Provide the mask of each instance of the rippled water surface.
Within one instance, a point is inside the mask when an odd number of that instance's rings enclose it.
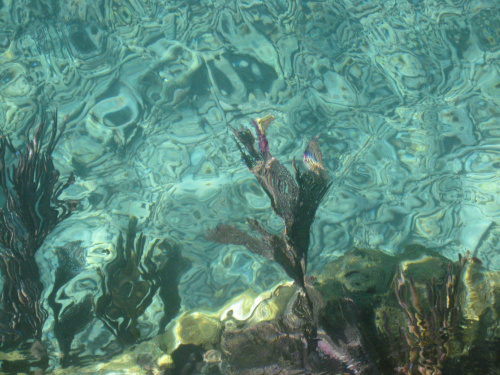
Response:
[[[176,239],[191,266],[181,279],[180,290],[183,309],[205,306],[216,307],[251,286],[260,292],[285,277],[279,267],[237,246],[214,245],[205,239],[206,230],[220,223],[244,224],[246,217],[256,217],[278,232],[281,228],[262,189],[244,166],[229,128],[248,126],[251,119],[271,114],[277,117],[268,131],[272,153],[289,166],[293,157],[300,158],[308,141],[318,134],[326,169],[332,174],[333,186],[318,210],[309,258],[311,270],[316,270],[354,246],[397,254],[408,243],[423,244],[454,260],[468,250],[492,270],[500,270],[499,182],[500,164],[500,4],[493,0],[344,0],[340,1],[256,0],[213,1],[99,0],[40,1],[0,0],[0,125],[3,134],[11,137],[17,146],[24,138],[26,124],[35,115],[58,109],[61,122],[65,118],[68,126],[53,155],[62,176],[74,171],[77,181],[64,195],[81,200],[80,209],[57,227],[38,254],[45,285],[51,285],[58,262],[54,248],[72,248],[84,267],[64,288],[63,306],[94,295],[100,283],[96,269],[112,260],[118,232],[125,231],[130,214],[137,216],[139,229],[149,238]],[[112,338],[98,320],[79,335],[76,342],[86,342],[86,354],[99,354]],[[154,301],[141,330],[155,334],[155,308],[160,302]],[[48,317],[46,337],[53,340],[50,328],[54,317]]]

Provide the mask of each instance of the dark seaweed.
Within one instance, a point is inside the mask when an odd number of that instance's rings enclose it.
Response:
[[[6,136],[0,137],[0,181],[2,197],[5,202],[4,206],[0,211],[0,269],[4,283],[1,298],[2,307],[0,323],[0,347],[14,346],[29,339],[41,340],[43,323],[48,315],[42,307],[40,299],[43,289],[38,266],[35,260],[35,255],[47,236],[60,222],[68,217],[77,206],[77,200],[59,200],[60,194],[75,181],[72,173],[64,183],[59,182],[59,171],[54,167],[52,153],[64,130],[64,125],[58,133],[57,115],[56,111],[51,122],[44,116],[34,131],[31,140],[29,134],[35,123],[29,125],[24,150],[17,150]],[[45,136],[51,123],[49,141],[44,145]],[[8,166],[6,160],[15,158],[13,163]]]
[[[178,288],[179,278],[186,269],[187,261],[181,257],[179,248],[165,240],[155,240],[144,256],[144,251],[146,239],[142,233],[136,240],[137,224],[137,218],[131,216],[124,241],[122,234],[119,235],[116,247],[116,257],[103,269],[98,270],[101,280],[102,293],[95,302],[95,314],[124,346],[135,344],[147,338],[142,336],[138,326],[138,320],[144,313],[152,301],[157,291],[164,304],[164,316],[160,323],[160,332],[164,331],[166,325],[178,312],[180,308],[180,298]],[[158,266],[152,259],[155,247],[166,253],[165,261]]]
[[[259,151],[255,147],[255,138],[248,129],[233,130],[244,162],[255,177],[270,199],[273,211],[284,221],[285,229],[280,236],[269,233],[254,219],[248,220],[251,229],[259,234],[261,238],[255,238],[229,225],[221,225],[208,233],[207,237],[214,242],[240,244],[245,246],[251,251],[277,262],[292,279],[305,290],[305,278],[311,226],[317,209],[321,201],[326,194],[331,184],[323,169],[308,169],[304,171],[299,171],[294,160],[293,165],[295,179],[285,166],[272,156],[269,149],[267,138],[260,128],[253,122],[258,137]]]

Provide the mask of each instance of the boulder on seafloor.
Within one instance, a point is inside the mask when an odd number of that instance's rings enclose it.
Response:
[[[470,320],[478,321],[483,317],[488,316],[488,320],[496,321],[497,325],[490,327],[494,328],[491,332],[491,338],[500,338],[500,327],[499,323],[500,313],[500,272],[487,270],[477,263],[471,263],[466,269],[464,273],[464,281],[466,288],[463,296],[465,301],[464,310],[465,317]]]
[[[164,353],[171,357],[174,365],[176,356],[181,352],[186,352],[184,362],[190,358],[200,357],[192,367],[201,373],[212,373],[210,369],[214,367],[221,368],[223,358],[225,363],[240,363],[244,366],[254,364],[258,357],[264,366],[274,364],[275,358],[252,355],[258,352],[257,347],[248,347],[249,340],[247,334],[251,331],[257,331],[264,334],[258,346],[264,350],[261,355],[269,349],[265,344],[267,338],[268,343],[273,343],[273,337],[264,337],[266,333],[271,333],[263,327],[272,326],[279,316],[283,314],[291,298],[298,291],[294,283],[283,283],[269,291],[259,294],[249,290],[233,299],[217,310],[202,309],[185,312],[175,319],[168,327],[166,332],[153,340]],[[168,372],[170,366],[158,364]],[[199,357],[199,350],[204,354]],[[177,369],[170,372],[176,374]]]
[[[462,301],[462,311],[464,319],[466,322],[466,334],[464,338],[464,343],[466,348],[482,345],[486,343],[495,343],[497,349],[500,353],[500,271],[489,271],[476,262],[472,262],[465,269],[463,275],[464,289],[461,297]],[[496,359],[500,369],[500,358]]]
[[[382,293],[388,288],[395,272],[397,264],[397,260],[393,257],[382,252],[355,248],[353,248],[340,257],[326,265],[322,273],[317,277],[318,285],[318,289],[326,300],[332,293],[338,295],[343,294],[345,290],[354,293],[370,293],[368,294]]]
[[[442,264],[447,264],[447,259],[434,251],[418,245],[410,245],[405,247],[404,251],[398,255],[390,255],[378,250],[369,250],[357,248],[352,248],[340,257],[327,264],[321,273],[316,276],[318,289],[326,300],[331,293],[338,295],[349,293],[355,293],[361,295],[365,293],[372,295],[385,293],[389,288],[398,267],[406,267],[405,264],[413,264],[414,277],[427,278],[431,275],[435,275],[433,270],[441,268],[442,274]],[[425,255],[440,261],[426,263],[424,268],[417,266]]]
[[[220,342],[224,323],[230,317],[242,321],[248,321],[254,323],[265,320],[273,320],[282,309],[286,306],[286,302],[297,288],[292,283],[288,283],[277,286],[271,290],[259,295],[251,290],[245,292],[231,300],[218,310],[201,309],[188,311],[182,314],[178,317],[169,325],[165,334],[161,335],[154,339],[165,353],[172,353],[178,346],[191,344],[205,346],[213,345]]]

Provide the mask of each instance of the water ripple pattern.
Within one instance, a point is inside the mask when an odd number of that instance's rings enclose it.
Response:
[[[500,175],[500,4],[493,0],[427,0],[415,1],[374,0],[310,1],[286,0],[183,0],[80,0],[41,2],[23,0],[0,2],[0,130],[20,144],[25,134],[24,124],[49,109],[57,108],[69,125],[55,152],[62,173],[74,172],[78,180],[66,195],[82,200],[79,211],[61,225],[45,245],[42,274],[49,286],[57,263],[53,249],[79,241],[86,269],[64,289],[69,299],[93,293],[98,280],[96,269],[112,259],[118,231],[125,229],[130,213],[138,217],[140,229],[150,238],[169,237],[181,242],[183,254],[193,265],[180,282],[183,307],[217,306],[251,286],[259,292],[285,277],[278,268],[237,246],[218,246],[204,240],[205,231],[221,222],[243,225],[245,217],[257,217],[279,233],[279,220],[273,217],[266,196],[243,165],[227,126],[248,126],[250,118],[272,114],[277,118],[269,130],[272,153],[285,162],[298,157],[310,138],[319,134],[325,167],[332,172],[333,187],[321,206],[313,230],[310,266],[316,268],[354,246],[396,253],[407,243],[417,243],[434,248],[453,259],[468,249],[492,269],[500,269],[499,181]],[[82,334],[89,343],[103,339],[95,326]],[[154,332],[154,319],[144,318],[145,329]],[[154,301],[149,318],[162,309]]]

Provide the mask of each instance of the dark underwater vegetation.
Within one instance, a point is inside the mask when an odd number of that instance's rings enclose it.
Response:
[[[75,200],[59,200],[60,194],[75,181],[72,173],[64,183],[59,181],[59,172],[55,169],[52,157],[52,153],[64,129],[57,129],[57,111],[51,122],[43,117],[37,127],[34,122],[28,128],[27,142],[22,149],[16,149],[8,138],[4,136],[0,139],[0,181],[4,205],[0,212],[0,267],[3,283],[1,298],[2,308],[0,312],[0,347],[8,347],[31,340],[40,341],[42,336],[42,329],[47,314],[41,305],[41,295],[43,286],[39,278],[39,269],[34,256],[55,226],[70,215],[77,205]],[[49,140],[45,140],[48,131]]]
[[[78,255],[82,243],[76,242],[56,251],[59,264],[47,303],[54,316],[53,332],[61,353],[58,364],[72,373],[106,373],[107,369],[91,370],[91,360],[71,346],[75,336],[99,320],[120,345],[99,360],[109,360],[109,369],[133,367],[150,374],[395,374],[421,375],[494,373],[499,366],[500,339],[487,327],[498,318],[499,274],[486,271],[479,260],[467,254],[452,263],[430,249],[416,245],[408,246],[396,257],[373,250],[353,249],[326,266],[323,272],[310,277],[307,272],[310,231],[316,211],[331,185],[329,174],[324,167],[317,136],[309,142],[303,156],[305,171],[292,161],[294,175],[271,154],[263,119],[252,120],[256,138],[249,129],[233,130],[243,161],[266,193],[277,216],[282,219],[284,228],[281,234],[270,233],[257,219],[247,219],[252,235],[232,225],[222,224],[207,232],[206,238],[217,243],[242,245],[250,251],[278,264],[293,282],[279,285],[265,297],[249,296],[240,298],[261,300],[245,319],[238,318],[241,313],[225,306],[221,313],[188,310],[179,316],[181,301],[178,288],[180,277],[191,265],[182,255],[180,244],[163,239],[148,241],[143,234],[137,235],[137,217],[130,217],[125,235],[119,234],[116,246],[116,256],[103,267],[96,270],[99,281],[95,295],[86,295],[79,301],[65,302],[64,287],[83,267]],[[58,132],[56,112],[51,123],[43,118],[20,153],[5,136],[1,140],[1,180],[5,207],[2,211],[1,252],[3,287],[2,297],[1,346],[4,351],[26,353],[15,359],[4,358],[1,369],[6,373],[36,372],[44,374],[50,356],[40,334],[48,312],[41,307],[42,286],[34,254],[52,229],[78,207],[76,200],[58,198],[74,180],[71,174],[65,183],[58,183],[59,173],[54,167],[51,155],[64,128]],[[157,335],[153,337],[140,330],[140,319],[156,295],[163,307]],[[51,124],[50,139],[44,143],[44,136]],[[120,356],[124,350],[128,359],[128,366]]]
[[[51,231],[77,208],[78,202],[72,199],[60,200],[60,194],[75,181],[72,173],[64,183],[59,182],[59,171],[53,166],[52,153],[65,128],[57,127],[57,111],[50,122],[44,116],[36,128],[33,122],[28,128],[28,137],[23,150],[17,150],[6,136],[0,138],[0,183],[2,188],[4,207],[0,212],[0,268],[3,284],[0,315],[0,349],[28,349],[35,361],[42,369],[47,366],[47,350],[41,341],[47,312],[42,306],[41,298],[43,287],[35,254]],[[78,273],[82,266],[70,249],[57,248],[58,263],[53,288],[47,301],[54,314],[54,334],[62,353],[61,366],[66,367],[72,363],[70,354],[72,339],[92,321],[94,315],[111,331],[124,348],[148,338],[142,336],[137,327],[137,319],[151,303],[156,293],[164,303],[164,314],[159,323],[159,333],[163,332],[167,323],[176,316],[180,308],[180,298],[177,286],[180,276],[189,266],[189,262],[181,256],[179,246],[164,240],[155,240],[144,254],[146,239],[142,234],[136,239],[137,219],[131,216],[125,239],[120,233],[116,247],[117,256],[102,269],[97,270],[101,283],[101,294],[97,297],[87,296],[81,301],[76,301],[64,307],[58,301],[62,287]],[[7,362],[2,364],[2,370],[16,373],[26,366],[19,362],[19,368]],[[154,262],[152,258],[156,247],[164,254],[160,262]],[[50,128],[48,142],[44,137]],[[14,158],[12,165],[7,163]]]

